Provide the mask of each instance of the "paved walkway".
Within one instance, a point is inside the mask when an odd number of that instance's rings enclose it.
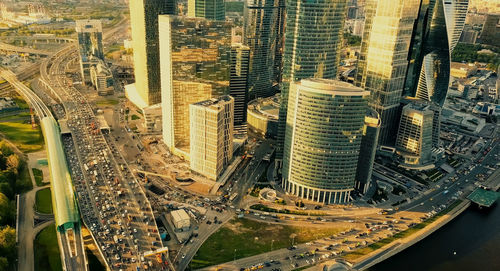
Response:
[[[36,192],[42,189],[49,187],[49,185],[41,187],[36,187],[36,184],[34,189],[24,194],[19,196],[18,225],[17,231],[18,239],[18,259],[23,259],[18,262],[18,270],[26,271],[30,271],[34,270],[34,252],[33,243],[37,233],[47,226],[52,224],[53,220],[47,220],[51,223],[46,222],[35,226],[34,221],[35,213],[34,206],[36,198]]]

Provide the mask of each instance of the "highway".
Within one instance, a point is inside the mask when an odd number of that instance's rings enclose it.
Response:
[[[0,43],[0,51],[6,51],[18,53],[26,53],[34,55],[48,56],[50,53],[46,51],[28,48],[26,47],[21,47],[8,44],[1,42]]]
[[[41,75],[49,93],[57,100],[62,101],[68,118],[68,124],[71,134],[64,137],[65,147],[74,180],[84,224],[88,227],[108,267],[113,270],[132,270],[145,267],[161,270],[168,268],[163,264],[158,264],[155,258],[144,258],[144,254],[149,251],[154,251],[162,247],[151,208],[144,192],[108,136],[101,133],[98,122],[91,107],[83,96],[73,86],[71,80],[66,77],[65,71],[69,63],[77,57],[75,47],[70,45],[64,48],[49,59],[50,63],[42,64]]]
[[[84,252],[82,236],[78,227],[77,227],[72,231],[61,231],[57,230],[57,236],[59,244],[61,248],[61,257],[64,263],[65,269],[67,271],[87,270],[87,264]],[[50,110],[36,94],[30,89],[18,80],[15,74],[8,70],[2,69],[0,71],[0,75],[12,85],[34,110],[39,118],[43,131],[47,128],[44,124],[55,120]],[[47,147],[48,156],[51,156],[53,150]],[[61,208],[72,208],[67,206],[58,206]],[[70,234],[71,243],[68,240],[68,234]],[[52,174],[50,178],[55,178]],[[61,225],[55,225],[58,227]],[[29,251],[29,246],[27,248]]]

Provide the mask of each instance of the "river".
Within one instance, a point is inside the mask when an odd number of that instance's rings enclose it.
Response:
[[[470,206],[466,211],[444,226],[423,240],[398,254],[376,265],[369,269],[371,271],[390,271],[401,270],[410,271],[414,270],[425,271],[447,271],[476,270],[487,271],[500,270],[500,205],[497,203],[489,209],[479,209],[475,206]]]

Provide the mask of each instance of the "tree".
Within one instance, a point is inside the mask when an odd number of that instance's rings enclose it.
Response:
[[[16,234],[15,229],[9,226],[4,226],[6,227],[0,228],[0,255],[5,256],[9,261],[13,261],[15,259],[16,255]]]
[[[0,225],[4,225],[4,224],[8,223],[11,217],[11,205],[8,198],[4,194],[0,193]]]
[[[7,169],[10,171],[12,171],[16,174],[17,174],[19,167],[20,163],[20,159],[19,159],[18,155],[14,154],[12,154],[8,156],[6,162]]]
[[[7,258],[4,257],[0,257],[0,270],[8,270],[8,262]]]

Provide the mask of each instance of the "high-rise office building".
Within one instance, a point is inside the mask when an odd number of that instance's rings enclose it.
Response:
[[[414,36],[410,53],[411,59],[405,84],[405,91],[404,95],[415,97],[425,100],[434,102],[440,106],[444,104],[449,86],[451,54],[457,43],[464,28],[468,5],[469,0],[421,0],[420,12],[414,30]]]
[[[360,153],[356,170],[356,178],[355,176],[356,183],[355,187],[360,193],[365,194],[369,188],[370,184],[377,147],[381,121],[378,113],[374,109],[369,109],[365,117],[360,149]]]
[[[217,98],[199,102],[189,105],[191,138],[190,151],[191,156],[190,163],[191,170],[201,174],[215,181],[222,174],[224,169],[229,163],[232,158],[233,150],[233,121],[234,99],[228,95]]]
[[[487,14],[485,24],[484,22],[483,27],[480,36],[480,42],[487,45],[498,46],[498,43],[500,39],[500,14]]]
[[[404,160],[403,165],[416,168],[428,165],[432,162],[432,146],[433,120],[434,112],[427,103],[416,102],[418,103],[410,103],[403,107],[396,143],[396,151]]]
[[[428,101],[413,97],[406,96],[401,99],[400,110],[402,111],[404,107],[409,104],[417,104],[423,106],[421,107],[426,107],[433,112],[432,125],[432,147],[436,148],[440,147],[439,140],[441,115],[442,107],[435,103],[430,101]]]
[[[241,44],[233,44],[231,50],[231,59],[230,82],[230,94],[234,99],[234,126],[235,134],[243,135],[246,134],[247,126],[247,116],[248,90],[249,66],[250,48]]]
[[[336,78],[342,40],[343,26],[346,14],[346,0],[328,0],[302,1],[288,0],[286,3],[285,41],[283,61],[283,74],[282,81],[280,85],[281,93],[281,103],[279,115],[279,120],[276,155],[276,160],[279,167],[283,157],[283,146],[286,128],[288,97],[288,90],[291,83],[308,78],[321,78],[332,79]]]
[[[143,108],[161,102],[160,72],[159,53],[158,28],[158,15],[165,14],[175,14],[175,0],[135,0],[129,2],[131,27],[133,44],[133,53],[135,80],[135,84],[126,88],[126,95],[130,101],[140,108]]]
[[[286,192],[308,200],[324,203],[344,203],[350,200],[350,195],[355,187],[355,177],[363,134],[363,130],[368,104],[369,92],[345,82],[325,79],[304,79],[299,82],[292,83],[289,91],[287,122],[284,148],[282,184]]]
[[[172,151],[189,159],[189,104],[220,96],[229,94],[230,84],[231,27],[231,23],[223,21],[213,21],[200,18],[195,18],[161,15],[159,21],[161,72],[163,131],[164,142]]]
[[[273,96],[274,93],[272,88],[274,79],[275,59],[276,54],[278,21],[280,0],[246,0],[244,6],[244,15],[245,21],[243,39],[243,43],[250,47],[250,81],[249,92],[251,99]]]
[[[279,91],[279,84],[281,83],[283,72],[283,58],[284,50],[285,18],[286,18],[285,13],[285,6],[286,0],[278,0],[278,10],[277,27],[275,28],[276,32],[276,41],[274,61],[274,71],[273,88]]]
[[[412,30],[419,10],[420,0],[367,0],[365,7],[365,29],[363,33],[360,55],[358,62],[355,84],[371,92],[370,106],[380,114],[381,122],[381,128],[379,138],[379,145],[393,145],[395,140],[398,122],[398,110],[403,90],[408,63],[408,53],[412,35]]]
[[[79,51],[80,67],[82,78],[82,83],[87,83],[91,82],[90,71],[93,62],[96,66],[99,60],[104,60],[104,56],[102,40],[102,25],[100,20],[76,20],[76,30],[78,37],[78,45]]]
[[[197,17],[212,20],[225,21],[225,5],[224,0],[188,0],[188,10],[187,15],[190,17]]]

